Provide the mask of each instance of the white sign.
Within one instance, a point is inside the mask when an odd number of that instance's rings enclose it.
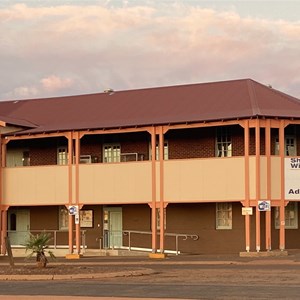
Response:
[[[75,224],[80,224],[80,218],[78,213],[76,214],[75,215]]]
[[[253,208],[251,207],[242,207],[242,215],[253,215]]]
[[[285,198],[288,200],[300,200],[300,157],[296,157],[292,158],[285,158]]]
[[[68,211],[69,211],[69,215],[74,215],[78,214],[79,210],[78,206],[76,205],[72,205],[74,206],[69,206]]]
[[[265,201],[258,201],[258,210],[261,211],[271,211],[271,202],[269,201],[263,200]]]

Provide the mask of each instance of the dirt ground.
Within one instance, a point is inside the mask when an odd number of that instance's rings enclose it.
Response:
[[[110,272],[129,271],[133,269],[132,267],[117,266],[111,265],[113,266],[93,265],[81,265],[77,264],[73,265],[69,264],[48,264],[46,268],[40,268],[35,265],[35,263],[31,263],[29,264],[17,264],[13,267],[6,265],[1,265],[0,270],[0,275],[67,275],[78,274],[105,273]],[[135,268],[136,271],[140,268]]]
[[[84,259],[77,261],[54,260],[49,262],[46,268],[38,268],[34,260],[29,261],[19,260],[15,263],[15,267],[10,267],[9,262],[2,260],[0,266],[0,275],[62,275],[85,274],[98,274],[136,271],[148,269],[154,270],[152,274],[144,276],[125,276],[124,281],[155,282],[164,283],[162,282],[186,283],[193,284],[202,283],[212,284],[216,283],[221,284],[241,283],[249,285],[265,285],[263,284],[279,285],[283,284],[290,285],[299,285],[300,281],[300,261],[294,257],[271,259],[240,260],[230,261],[218,261],[217,257],[215,261],[203,261],[200,256],[199,259],[184,258],[179,260],[174,258],[158,261],[140,258],[134,260],[130,259],[114,259],[87,261]],[[113,277],[106,280],[114,280]]]

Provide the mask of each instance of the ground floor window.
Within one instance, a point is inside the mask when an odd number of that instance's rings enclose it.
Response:
[[[64,206],[60,206],[59,209],[59,230],[68,230],[69,214],[67,208]]]
[[[216,203],[216,229],[232,229],[232,203],[224,202],[226,203]]]
[[[296,202],[289,202],[289,203],[285,208],[285,228],[288,229],[298,229],[298,203]],[[281,208],[277,207],[275,209],[275,228],[278,229],[280,228],[280,209]]]
[[[157,230],[160,230],[160,208],[157,208],[156,211],[157,213],[156,215],[157,219],[156,217]],[[164,208],[164,228],[166,231],[166,208]]]

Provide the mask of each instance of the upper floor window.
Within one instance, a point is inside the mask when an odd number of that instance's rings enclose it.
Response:
[[[289,202],[289,203],[285,208],[285,228],[288,229],[298,229],[298,206],[297,202]],[[275,228],[278,229],[280,228],[280,216],[279,207],[276,207],[275,210]]]
[[[228,127],[217,127],[216,130],[216,157],[231,157],[232,155],[232,144],[230,130]]]
[[[293,136],[286,136],[285,139],[285,156],[295,156],[297,155],[296,146],[296,138]],[[275,155],[279,155],[279,138],[276,138],[275,143]]]
[[[168,160],[169,158],[169,152],[168,145],[168,141],[164,141],[164,150],[163,148],[164,154],[164,160]],[[155,151],[156,155],[156,160],[159,160],[159,145],[160,144],[156,143],[156,147]],[[151,160],[152,158],[151,143],[149,145],[149,159]]]
[[[168,145],[168,141],[164,141],[164,148],[163,150],[164,158],[162,159],[167,160],[168,160],[169,156]],[[156,144],[156,160],[159,160],[159,146],[160,145]]]
[[[103,162],[107,163],[116,162],[120,162],[121,152],[121,148],[120,144],[105,144],[103,147]]]
[[[67,147],[58,147],[57,150],[57,164],[60,165],[67,165],[68,163],[68,151]]]
[[[216,229],[232,229],[232,203],[225,202],[223,203],[216,203]]]

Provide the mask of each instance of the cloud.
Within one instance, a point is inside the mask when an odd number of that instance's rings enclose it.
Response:
[[[21,86],[23,87],[18,87],[14,89],[11,93],[7,94],[7,96],[9,96],[13,98],[19,98],[23,99],[32,98],[38,95],[39,95],[39,90],[36,88],[32,86],[31,87],[25,86]]]
[[[19,4],[0,9],[0,60],[3,66],[0,70],[0,99],[21,98],[25,95],[36,97],[58,96],[64,94],[99,92],[109,87],[116,89],[126,89],[177,84],[223,80],[238,78],[251,78],[271,85],[300,98],[300,88],[297,84],[300,80],[300,62],[299,58],[300,46],[300,22],[243,17],[232,7],[224,11],[177,3],[152,4],[157,2],[146,1],[137,3],[153,3],[146,5],[131,5],[125,1],[122,6],[114,7],[108,0],[106,5],[82,5],[30,6]]]
[[[35,98],[41,95],[47,96],[51,96],[53,93],[68,89],[72,86],[73,82],[73,80],[69,78],[61,78],[57,76],[53,75],[50,75],[49,77],[43,78],[33,85],[17,87],[13,89],[13,91],[6,93],[5,97],[11,98],[24,99]]]
[[[72,86],[72,79],[68,78],[62,79],[64,78],[60,78],[57,76],[52,75],[48,77],[41,79],[42,88],[48,91],[55,91],[53,92],[67,88],[70,88],[68,87]]]

